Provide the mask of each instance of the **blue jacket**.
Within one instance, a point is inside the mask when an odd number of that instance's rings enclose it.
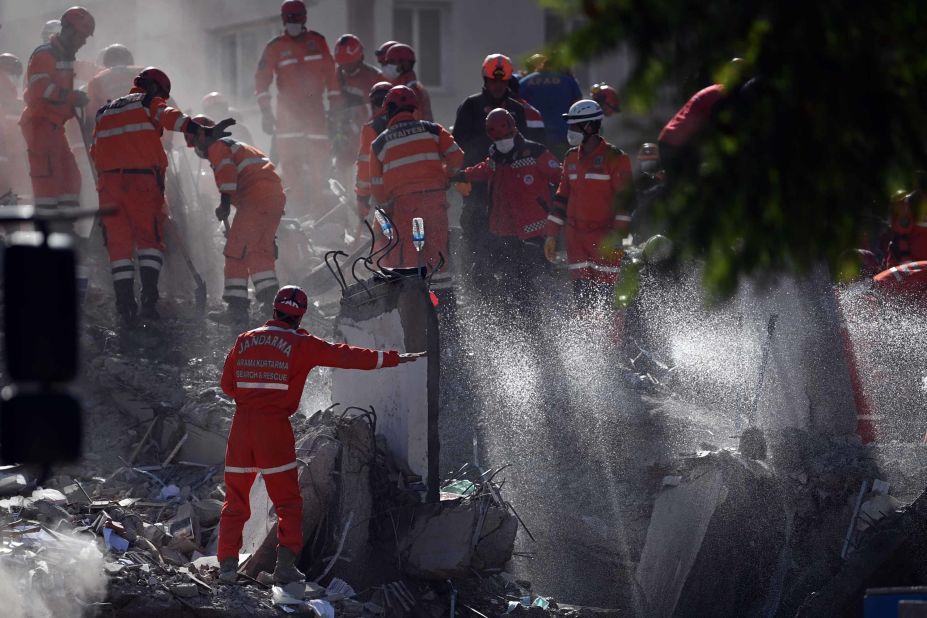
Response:
[[[542,71],[529,74],[520,80],[520,93],[523,98],[540,111],[543,117],[549,141],[566,142],[567,125],[561,114],[566,114],[573,103],[583,98],[582,92],[576,80],[568,74]]]

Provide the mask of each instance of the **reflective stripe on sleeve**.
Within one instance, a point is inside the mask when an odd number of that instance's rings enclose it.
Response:
[[[356,187],[363,188],[369,188],[371,183],[366,181],[361,180],[357,180],[355,184],[356,184]]]
[[[47,73],[35,73],[29,80],[29,85],[33,84],[35,82],[45,78],[50,78],[50,75]]]
[[[370,158],[369,154],[365,154],[363,155],[359,155],[356,160],[356,161],[361,162],[369,162]]]
[[[577,178],[577,174],[568,174],[568,179],[571,180],[576,180]]]
[[[546,219],[558,225],[564,225],[564,220],[555,216],[551,214],[550,213]]]
[[[444,155],[450,154],[461,149],[458,147],[460,146],[455,143],[453,145],[444,151]]]
[[[294,58],[288,58],[290,59],[283,60],[277,63],[277,66],[280,67],[286,66],[298,63],[300,59]]]
[[[235,166],[234,160],[227,158],[220,161],[217,167],[214,168],[217,172],[226,166]]]
[[[181,116],[177,120],[174,125],[173,130],[177,132],[181,131],[184,123],[188,118],[186,115],[181,114]]]
[[[278,139],[289,139],[296,138],[305,137],[305,133],[277,133],[275,137]]]
[[[73,70],[73,61],[56,61],[56,69],[61,70]]]
[[[288,384],[273,382],[237,382],[237,388],[267,389],[274,390],[288,390]]]
[[[620,214],[619,214],[615,216],[615,221],[630,222],[632,220],[631,216]]]
[[[233,191],[237,191],[237,183],[224,183],[219,185],[218,189],[222,192]]]
[[[586,173],[584,176],[585,179],[600,180],[610,180],[611,176],[607,174],[590,173]]]
[[[56,87],[54,83],[50,84],[49,84],[43,93],[43,98],[49,98],[54,91],[55,91]]]
[[[377,360],[376,364],[375,369],[379,369],[383,367],[384,357],[384,355],[382,351],[377,351]]]
[[[301,58],[305,61],[315,61],[320,60],[324,57],[320,54],[316,54],[312,55],[308,55]]]
[[[270,163],[270,159],[263,157],[253,157],[242,160],[237,166],[237,170],[241,171],[248,166],[257,164],[262,166]]]
[[[529,128],[545,128],[545,123],[541,120],[528,120],[525,125]]]
[[[903,277],[902,276],[897,267],[893,267],[889,269],[892,274],[897,281],[901,281]]]

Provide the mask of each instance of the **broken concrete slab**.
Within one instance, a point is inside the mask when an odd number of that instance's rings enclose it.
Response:
[[[638,603],[645,615],[656,617],[722,615],[750,615],[757,605],[762,608],[786,535],[786,519],[782,489],[768,468],[762,463],[724,451],[682,461],[684,481],[678,486],[664,488],[657,497],[641,558],[635,575],[639,591]]]

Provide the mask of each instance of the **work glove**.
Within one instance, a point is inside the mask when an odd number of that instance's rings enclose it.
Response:
[[[470,195],[472,191],[472,187],[471,183],[467,182],[455,182],[454,187],[457,192],[464,197],[466,197]]]
[[[546,259],[551,263],[555,263],[557,255],[556,254],[556,237],[547,237],[544,243],[544,254]]]
[[[221,222],[227,220],[230,215],[230,203],[223,199],[219,206],[215,210],[214,212],[217,218]]]
[[[275,120],[273,114],[269,111],[263,111],[262,114],[262,129],[265,134],[269,135],[273,135],[275,132]]]
[[[226,118],[219,122],[213,127],[201,127],[200,129],[205,137],[211,141],[220,139],[231,136],[230,132],[226,130],[226,128],[237,123],[233,118]]]
[[[89,102],[89,97],[85,92],[78,90],[72,90],[66,95],[65,102],[72,107],[77,107],[84,108]]]

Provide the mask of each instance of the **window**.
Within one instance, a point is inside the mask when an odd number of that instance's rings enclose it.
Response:
[[[394,40],[409,43],[416,51],[416,74],[425,86],[442,86],[442,64],[443,60],[442,45],[442,30],[444,19],[444,8],[434,6],[397,3],[393,12],[393,24]]]
[[[250,24],[216,34],[219,67],[221,72],[221,81],[216,87],[234,102],[249,104],[254,102],[254,74],[265,44],[280,32],[278,20],[268,20],[262,22]]]

